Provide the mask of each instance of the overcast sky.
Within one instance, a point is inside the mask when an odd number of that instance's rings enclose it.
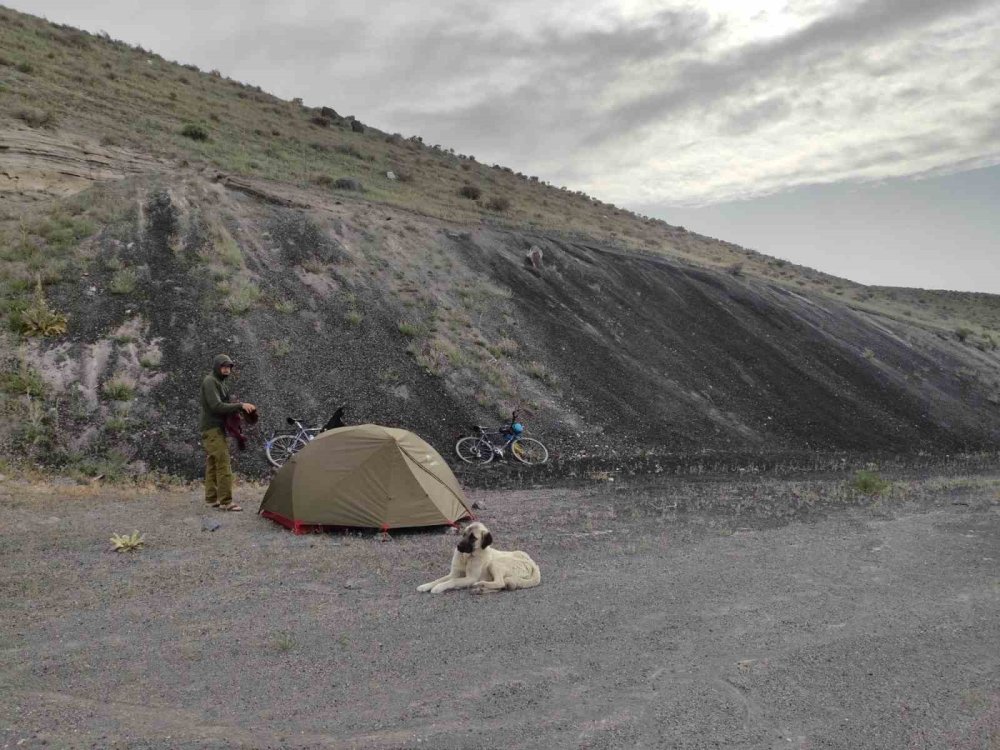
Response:
[[[286,98],[303,97],[307,104],[327,105],[388,131],[397,131],[495,162],[692,229],[861,282],[1000,292],[1000,34],[1000,0],[705,0],[594,0],[369,0],[363,3],[322,0],[175,0],[171,4],[89,0],[6,0],[10,7],[143,45],[169,58],[217,70]]]

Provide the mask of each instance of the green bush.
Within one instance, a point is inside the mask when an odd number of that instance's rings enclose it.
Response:
[[[122,268],[114,273],[109,286],[109,291],[114,294],[119,295],[128,295],[134,293],[137,287],[138,275],[134,269],[130,268]]]
[[[879,475],[872,471],[868,470],[861,470],[856,473],[851,482],[851,487],[856,491],[866,495],[875,496],[883,494],[892,484],[886,480],[882,479]]]
[[[0,376],[0,388],[3,392],[14,395],[26,395],[34,397],[44,396],[45,390],[45,384],[37,370],[21,362],[17,372],[12,372]]]
[[[106,397],[113,401],[120,401],[124,402],[132,400],[135,395],[135,386],[130,382],[122,378],[116,377],[104,384],[103,391]]]
[[[37,280],[35,295],[32,303],[18,313],[16,323],[22,335],[46,337],[62,335],[66,333],[68,322],[68,317],[50,307],[45,297],[40,276]]]
[[[472,200],[476,200],[480,198],[482,193],[481,189],[472,185],[463,185],[458,192],[459,196]]]
[[[507,198],[503,196],[495,196],[488,201],[486,205],[487,209],[498,212],[507,212],[511,207],[511,201]]]
[[[206,128],[200,125],[192,123],[188,123],[182,127],[180,132],[182,136],[198,141],[207,141],[209,138],[209,134]]]
[[[334,183],[334,187],[337,189],[350,191],[363,192],[364,190],[363,184],[359,180],[352,178],[337,178]]]
[[[423,333],[423,329],[419,326],[406,321],[398,321],[398,331],[405,336],[412,338],[418,337]]]
[[[229,293],[225,301],[225,305],[228,310],[235,314],[242,314],[248,311],[257,304],[261,296],[261,291],[253,282],[248,280],[239,278],[229,286]]]

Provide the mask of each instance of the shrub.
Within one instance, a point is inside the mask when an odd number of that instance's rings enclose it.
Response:
[[[362,183],[358,180],[353,178],[338,178],[334,183],[334,188],[341,190],[363,192],[364,190]]]
[[[891,485],[891,483],[883,479],[873,471],[867,470],[862,470],[857,472],[852,480],[850,485],[854,490],[867,495],[874,496],[879,495],[886,491]]]
[[[215,228],[215,239],[214,243],[215,257],[227,267],[235,269],[239,269],[243,264],[243,257],[241,249],[235,240],[227,230],[220,225]]]
[[[296,312],[296,306],[294,301],[288,300],[280,300],[274,303],[274,308],[278,313],[289,314]]]
[[[742,276],[743,274],[744,267],[742,263],[734,263],[726,268],[726,271],[730,274],[736,277]]]
[[[517,353],[520,347],[516,340],[509,337],[502,338],[493,345],[487,347],[491,354],[498,358],[502,356],[511,356]]]
[[[363,318],[362,314],[358,311],[352,309],[346,313],[345,320],[349,325],[353,326],[357,326],[362,322]]]
[[[51,111],[28,107],[17,110],[13,115],[33,128],[49,128],[54,127],[56,120],[54,115]]]
[[[423,329],[419,326],[405,321],[398,321],[398,331],[405,336],[413,338],[421,335]]]
[[[507,198],[503,196],[494,196],[486,204],[487,209],[499,212],[507,212],[511,207],[511,201]]]
[[[318,174],[313,177],[314,183],[322,187],[328,188],[332,188],[336,181],[332,176],[325,174]]]
[[[259,301],[261,294],[260,289],[251,281],[244,279],[237,279],[229,286],[229,293],[225,301],[225,305],[228,310],[235,314],[243,314],[252,308]]]
[[[67,316],[54,310],[49,306],[39,277],[37,281],[36,290],[32,304],[19,313],[19,327],[22,334],[26,336],[40,336],[45,337],[61,335],[66,332],[68,320]]]
[[[353,146],[348,144],[339,144],[334,146],[334,150],[338,153],[362,160],[368,159],[365,155]]]
[[[531,377],[535,378],[550,386],[556,380],[554,375],[542,362],[532,361],[527,366],[526,370]]]
[[[31,367],[22,360],[19,365],[17,372],[7,373],[0,377],[0,388],[3,392],[15,395],[25,395],[33,397],[43,396],[45,392],[45,384],[37,370]]]
[[[145,539],[136,529],[131,535],[121,535],[114,533],[110,539],[113,546],[112,549],[117,552],[131,552],[136,551],[144,545]]]
[[[32,64],[26,61],[22,61],[16,65],[16,70],[21,73],[26,74],[31,74],[34,72],[34,68]]]
[[[481,189],[472,185],[463,185],[458,192],[459,196],[472,200],[478,200],[482,193]]]
[[[196,141],[207,141],[209,138],[209,134],[206,128],[200,125],[192,123],[188,123],[183,126],[180,132],[181,135]]]
[[[960,327],[955,330],[956,336],[960,342],[965,342],[968,338],[973,332],[970,328],[966,327]]]
[[[153,349],[143,355],[140,359],[140,365],[145,368],[149,369],[153,369],[159,366],[162,360],[162,354],[158,349]]]
[[[113,401],[129,401],[133,399],[135,395],[135,387],[133,383],[121,377],[115,377],[103,385],[103,391],[106,397]]]
[[[122,268],[114,273],[109,286],[109,291],[114,294],[121,295],[125,295],[132,294],[136,289],[138,279],[138,275],[134,269],[130,268]]]

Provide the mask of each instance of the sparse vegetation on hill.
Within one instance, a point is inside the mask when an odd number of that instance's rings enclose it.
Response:
[[[643,456],[652,467],[659,452],[982,448],[995,436],[1000,297],[864,287],[642,216],[412,137],[384,133],[332,109],[283,101],[251,86],[164,60],[145,50],[0,9],[0,137],[11,141],[9,182],[0,182],[0,310],[8,322],[0,353],[25,376],[5,382],[0,409],[12,427],[0,429],[0,446],[96,474],[152,465],[189,471],[197,459],[188,439],[189,383],[219,349],[239,355],[243,385],[272,418],[306,409],[319,416],[347,401],[367,419],[406,424],[446,445],[456,424],[505,419],[516,404],[532,411],[531,428],[550,433],[566,456]],[[42,128],[16,113],[43,109],[51,115]]]

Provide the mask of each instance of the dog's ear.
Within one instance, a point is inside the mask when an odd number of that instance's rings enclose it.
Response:
[[[493,542],[492,534],[488,531],[481,537],[481,548],[484,549],[490,546]]]

